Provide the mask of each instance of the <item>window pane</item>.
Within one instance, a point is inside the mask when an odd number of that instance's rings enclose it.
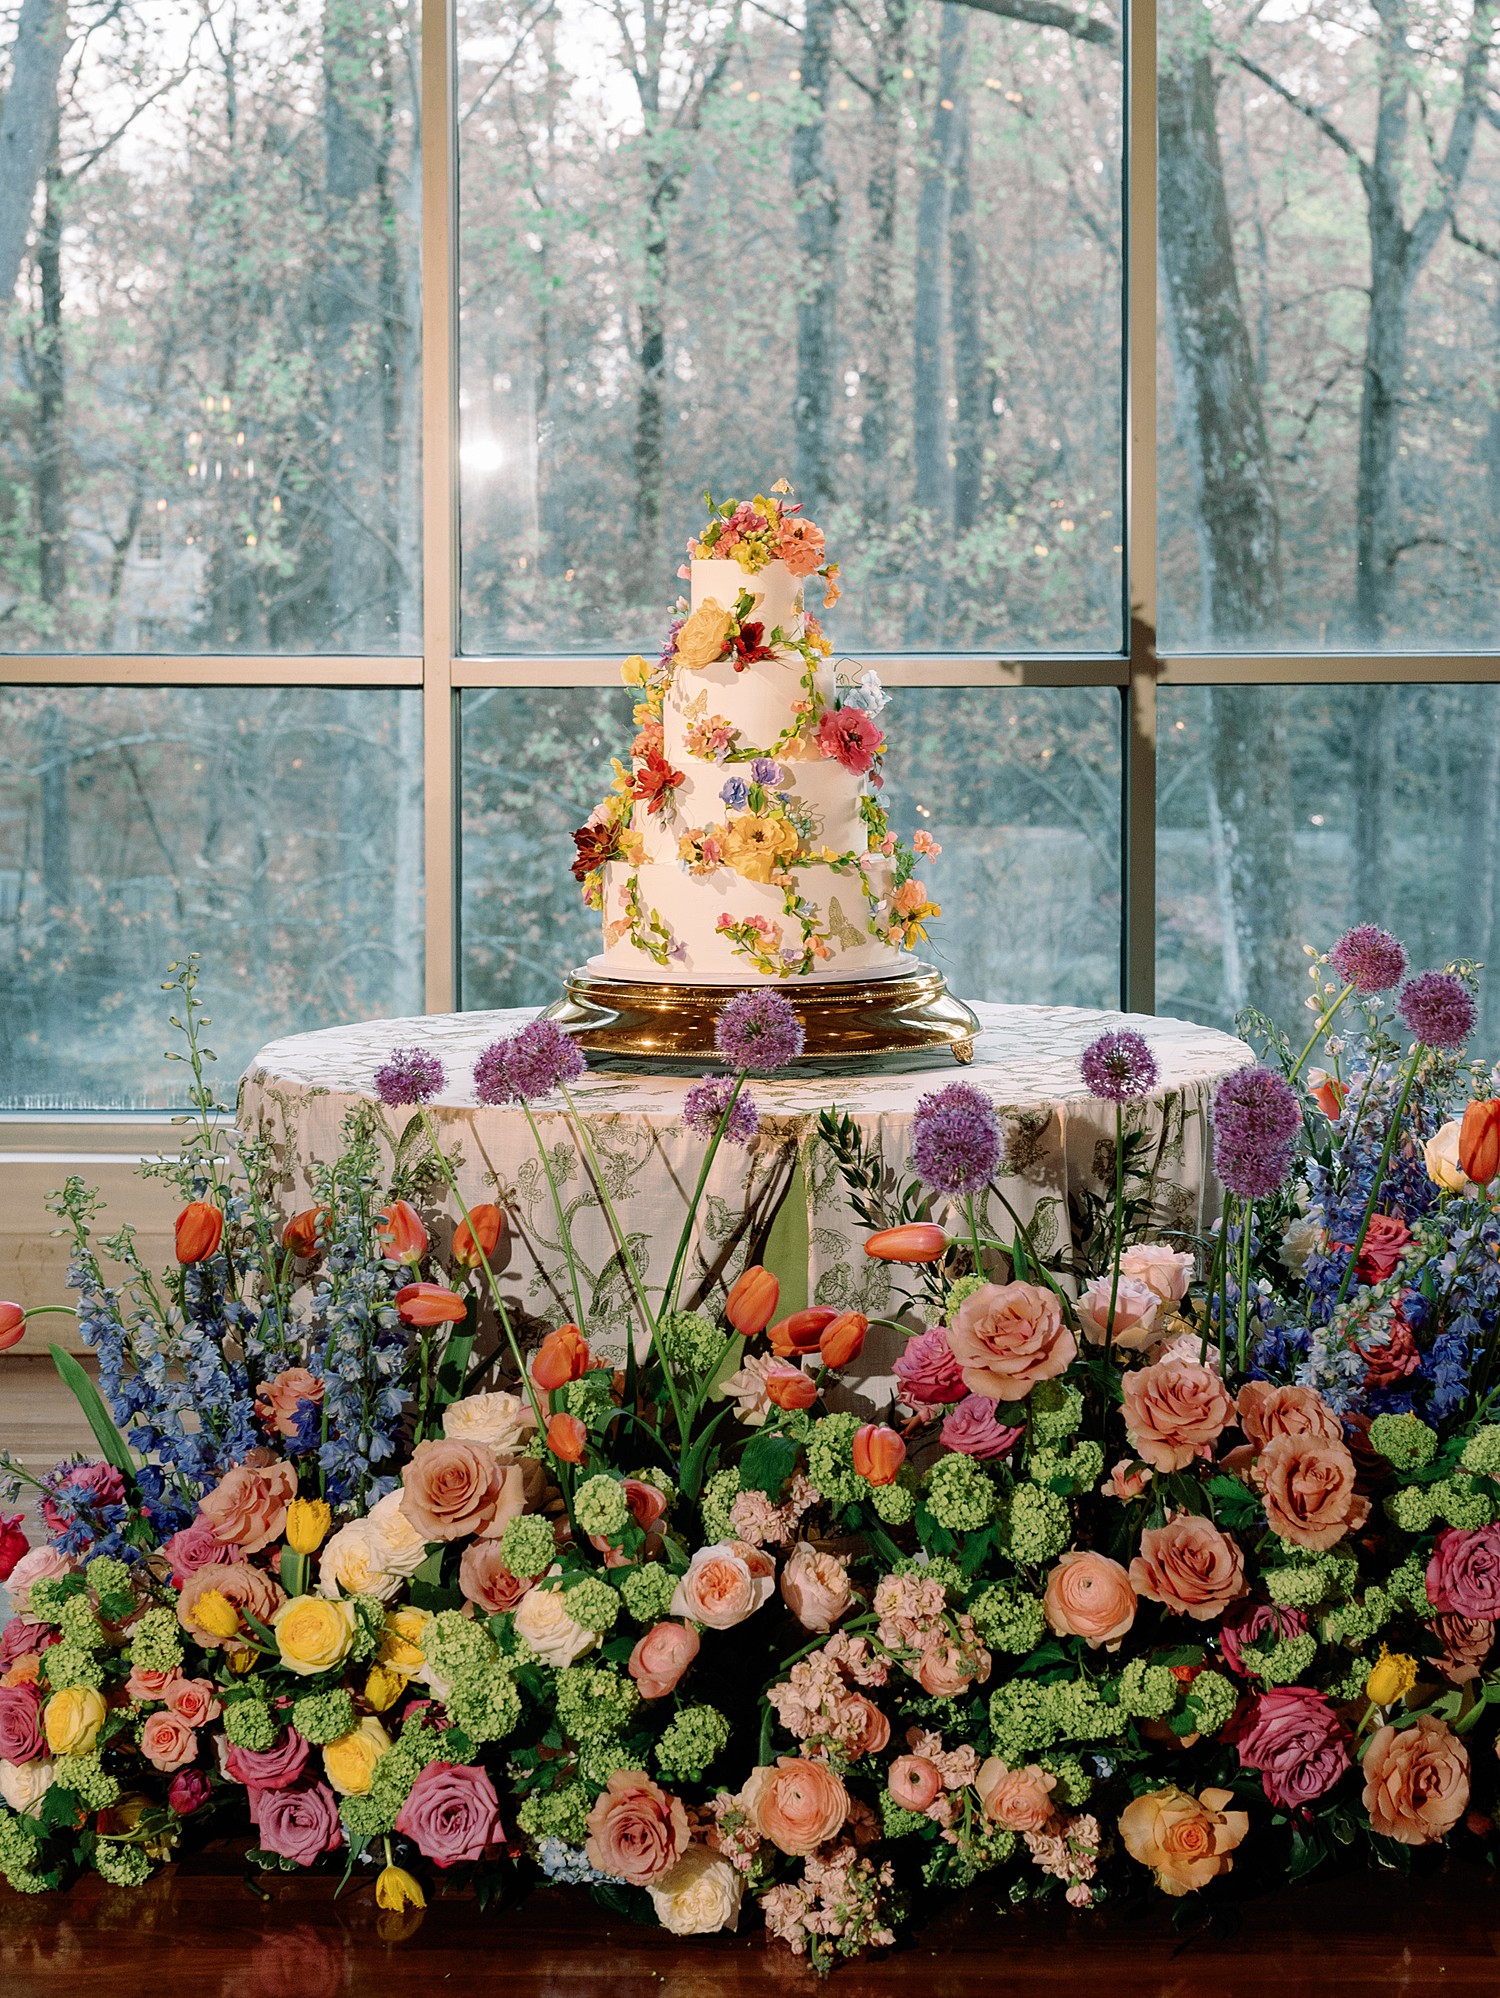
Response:
[[[185,1071],[161,1062],[166,1009],[160,983],[168,962],[199,951],[220,1094],[232,1099],[236,1077],[258,1045],[275,1035],[352,1018],[419,1012],[423,953],[421,699],[417,690],[161,690],[0,688],[0,1108],[146,1108],[182,1102]]]
[[[1316,0],[1246,10],[1223,0],[1173,0],[1161,10],[1159,101],[1160,280],[1163,317],[1160,465],[1160,636],[1165,647],[1462,649],[1496,644],[1500,429],[1494,386],[1500,345],[1495,263],[1500,195],[1500,137],[1490,120],[1490,12],[1465,5],[1357,8]]]
[[[1306,942],[1323,949],[1354,921],[1379,921],[1405,940],[1415,967],[1442,964],[1462,954],[1494,964],[1500,939],[1500,686],[1163,689],[1159,697],[1158,1009],[1227,1026],[1246,1002],[1269,1012],[1291,1033],[1305,1020]],[[1500,1054],[1500,995],[1492,978],[1484,985],[1479,1049]]]
[[[944,911],[921,954],[942,969],[954,990],[969,998],[1115,1005],[1119,981],[1119,701],[1113,690],[975,690],[895,688],[885,718],[891,744],[883,799],[902,838],[927,829],[944,848],[940,860],[922,863],[922,876]],[[574,852],[571,835],[610,784],[609,762],[630,739],[630,700],[622,691],[506,689],[463,695],[463,996],[466,1007],[551,1003],[568,972],[600,949],[600,917],[585,907],[569,871]]]
[[[649,11],[566,0],[540,14],[505,0],[464,0],[460,7],[463,648],[493,654],[655,647],[687,535],[702,522],[702,490],[747,495],[786,475],[844,564],[848,592],[832,631],[846,648],[1118,649],[1121,645],[1119,52],[1116,28],[1103,18],[1069,34],[934,0],[878,0],[868,9],[804,0],[786,12],[672,0]]]
[[[420,647],[419,192],[415,163],[417,9],[403,0],[235,0],[201,11],[174,0],[136,0],[79,21],[57,0],[29,0],[0,19],[0,84],[8,146],[0,190],[0,307],[16,300],[0,370],[0,648],[15,652],[407,652]]]

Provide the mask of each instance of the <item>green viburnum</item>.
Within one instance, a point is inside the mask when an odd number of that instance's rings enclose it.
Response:
[[[135,1623],[130,1634],[130,1658],[132,1663],[145,1671],[174,1671],[180,1667],[184,1658],[181,1629],[173,1612],[165,1607],[147,1609]]]
[[[1057,1379],[1040,1382],[1033,1390],[1028,1402],[1033,1437],[1042,1444],[1053,1444],[1075,1433],[1082,1423],[1084,1411],[1083,1396],[1078,1390]]]
[[[905,1482],[894,1482],[886,1485],[870,1487],[865,1496],[879,1518],[888,1525],[904,1525],[913,1518],[916,1508],[916,1496]]]
[[[1017,1655],[1027,1655],[1041,1643],[1045,1627],[1045,1615],[1041,1599],[1015,1580],[990,1585],[973,1598],[968,1607],[980,1636],[990,1649]]]
[[[1231,1681],[1215,1670],[1209,1669],[1198,1673],[1189,1686],[1185,1704],[1200,1734],[1211,1737],[1217,1735],[1234,1713],[1238,1700],[1238,1691]]]
[[[1022,1565],[1031,1566],[1053,1559],[1066,1548],[1071,1534],[1071,1519],[1066,1500],[1042,1487],[1029,1482],[1018,1485],[1002,1508],[1001,1545],[1010,1558]]]
[[[728,1743],[731,1731],[727,1719],[715,1708],[705,1705],[681,1709],[664,1731],[657,1744],[655,1754],[658,1767],[667,1780],[697,1781]]]
[[[506,1526],[500,1538],[500,1552],[505,1565],[512,1574],[523,1577],[544,1574],[552,1564],[556,1550],[554,1529],[549,1519],[537,1514],[526,1514],[511,1520]]]
[[[60,1623],[68,1601],[82,1593],[84,1586],[80,1576],[71,1575],[59,1577],[46,1577],[31,1584],[28,1593],[28,1612],[33,1619],[53,1624]]]
[[[1389,1518],[1406,1533],[1419,1534],[1427,1531],[1439,1511],[1439,1488],[1435,1486],[1407,1486],[1392,1493],[1384,1500],[1384,1508]]]
[[[498,1669],[498,1652],[484,1624],[465,1617],[458,1611],[446,1610],[438,1613],[422,1629],[420,1640],[423,1657],[441,1679],[451,1682],[478,1677],[489,1671]]]
[[[587,1820],[593,1803],[593,1796],[583,1784],[571,1783],[562,1788],[529,1796],[522,1800],[516,1809],[516,1820],[522,1831],[536,1842],[552,1837],[572,1847],[582,1846],[588,1834]]]
[[[445,1704],[452,1721],[477,1743],[505,1740],[514,1730],[522,1713],[520,1695],[512,1676],[497,1665],[476,1673],[463,1675],[452,1683]]]
[[[811,1482],[833,1508],[841,1509],[870,1494],[871,1487],[853,1471],[852,1454],[853,1438],[861,1425],[858,1415],[851,1412],[839,1412],[822,1417],[814,1425],[807,1446],[808,1475]]]
[[[96,1811],[108,1809],[118,1801],[121,1789],[116,1778],[105,1770],[100,1755],[95,1752],[83,1755],[58,1755],[54,1761],[54,1781],[57,1786],[74,1794],[88,1809]]]
[[[268,1704],[258,1699],[244,1699],[225,1705],[222,1724],[226,1739],[234,1746],[257,1753],[271,1749],[280,1730]]]
[[[565,1587],[563,1599],[566,1610],[584,1628],[602,1636],[611,1630],[619,1617],[621,1602],[618,1590],[600,1575],[584,1575],[581,1579],[569,1582]]]
[[[593,1418],[608,1411],[612,1405],[611,1378],[609,1371],[594,1370],[566,1384],[558,1391],[558,1398],[563,1410],[576,1416],[587,1424]]]
[[[432,1760],[472,1760],[472,1755],[462,1756],[455,1754],[455,1730],[439,1731],[419,1717],[406,1720],[396,1743],[375,1765],[368,1793],[340,1798],[339,1814],[352,1836],[369,1839],[388,1835],[418,1775]]]
[[[15,1891],[40,1894],[55,1883],[40,1872],[43,1832],[36,1822],[0,1809],[0,1873]]]
[[[1040,1751],[1051,1747],[1058,1738],[1056,1721],[1044,1688],[1031,1680],[1016,1680],[1003,1685],[990,1696],[989,1711],[992,1750],[1011,1768],[1022,1767]]]
[[[1437,1610],[1428,1595],[1426,1583],[1426,1561],[1414,1555],[1409,1557],[1386,1579],[1385,1590],[1392,1601],[1423,1618],[1436,1614]]]
[[[97,1555],[85,1565],[84,1574],[89,1587],[97,1597],[132,1593],[130,1568],[125,1562],[113,1556]]]
[[[741,1492],[740,1475],[737,1468],[727,1468],[716,1473],[707,1481],[700,1503],[703,1533],[707,1545],[736,1537],[736,1529],[730,1515],[730,1507]]]
[[[583,1481],[574,1495],[573,1515],[577,1524],[584,1532],[613,1540],[619,1539],[631,1522],[630,1508],[622,1485],[611,1476],[600,1474]]]
[[[99,1875],[113,1886],[140,1886],[149,1879],[152,1869],[150,1860],[140,1846],[111,1839],[99,1839],[96,1844],[93,1856],[94,1865]]]
[[[956,1279],[947,1289],[944,1299],[943,1312],[945,1320],[967,1298],[984,1287],[989,1280],[983,1274],[973,1273]]]
[[[1486,1425],[1479,1428],[1464,1446],[1460,1460],[1464,1469],[1474,1474],[1500,1479],[1500,1425]]]
[[[1438,1442],[1437,1433],[1417,1416],[1411,1413],[1395,1414],[1387,1413],[1378,1416],[1371,1422],[1368,1438],[1370,1446],[1399,1470],[1412,1470],[1428,1465],[1436,1451]]]
[[[677,1580],[670,1570],[659,1563],[619,1570],[619,1593],[630,1616],[639,1624],[650,1626],[666,1615],[676,1590]]]
[[[629,1759],[623,1745],[617,1737],[602,1736],[580,1745],[577,1760],[578,1771],[584,1781],[602,1790],[607,1784],[611,1775],[628,1764]]]
[[[631,1478],[637,1482],[652,1486],[666,1498],[669,1507],[677,1500],[678,1488],[668,1473],[660,1467],[652,1466],[634,1470],[627,1474]]]
[[[1094,1781],[1078,1757],[1070,1753],[1048,1752],[1038,1756],[1039,1765],[1058,1779],[1053,1794],[1054,1801],[1068,1808],[1077,1809],[1086,1803],[1094,1788]]]
[[[41,1668],[50,1687],[55,1691],[70,1687],[102,1687],[105,1675],[104,1664],[96,1651],[76,1641],[65,1640],[48,1648],[43,1655]]]
[[[1440,1516],[1448,1525],[1461,1529],[1471,1530],[1490,1524],[1496,1516],[1496,1505],[1489,1495],[1464,1477],[1451,1477],[1428,1488],[1434,1499]]]
[[[658,1345],[678,1375],[687,1375],[700,1380],[707,1379],[722,1361],[728,1342],[726,1335],[704,1314],[690,1311],[665,1314],[658,1323]]]
[[[1129,1660],[1121,1671],[1118,1688],[1118,1705],[1127,1715],[1137,1718],[1162,1718],[1173,1710],[1181,1690],[1180,1684],[1168,1667],[1152,1663],[1138,1656]]]
[[[617,1737],[627,1729],[638,1708],[641,1696],[634,1682],[610,1666],[575,1666],[558,1669],[555,1675],[556,1712],[564,1733],[579,1743]]]
[[[893,1564],[891,1572],[898,1576],[913,1574],[924,1580],[937,1581],[947,1590],[956,1594],[963,1590],[963,1577],[959,1563],[948,1557],[923,1557],[919,1555],[904,1557]]]
[[[369,1663],[376,1655],[384,1638],[387,1610],[387,1605],[372,1595],[356,1594],[351,1599],[355,1612],[355,1628],[349,1655],[354,1663]]]
[[[1085,1439],[1066,1452],[1045,1445],[1032,1450],[1027,1462],[1027,1476],[1035,1483],[1051,1486],[1056,1481],[1065,1481],[1073,1492],[1089,1491],[1097,1486],[1102,1476],[1104,1454],[1102,1444]]]
[[[883,1789],[877,1799],[882,1822],[882,1830],[887,1838],[897,1838],[927,1826],[930,1822],[924,1814],[910,1811],[898,1804],[887,1789]]]
[[[304,1695],[295,1701],[291,1710],[291,1722],[296,1731],[314,1745],[322,1746],[354,1730],[358,1719],[351,1696],[345,1689],[337,1688]]]
[[[955,1533],[979,1532],[995,1518],[999,1505],[999,1494],[995,1485],[974,1459],[958,1452],[948,1452],[935,1462],[924,1479],[926,1505],[939,1524]]]
[[[1317,1639],[1311,1631],[1256,1644],[1241,1644],[1240,1656],[1246,1669],[1257,1676],[1268,1686],[1290,1685],[1300,1681],[1313,1665],[1317,1651]]]
[[[1321,1688],[1334,1705],[1363,1698],[1364,1690],[1371,1669],[1368,1657],[1348,1656],[1345,1661],[1343,1670],[1335,1673]]]
[[[956,1847],[938,1846],[924,1868],[924,1878],[930,1883],[940,1876],[946,1884],[962,1888],[971,1884],[981,1875],[1007,1862],[1015,1854],[1017,1834],[985,1818],[976,1816]]]
[[[1372,1585],[1361,1599],[1354,1600],[1329,1613],[1324,1624],[1325,1641],[1351,1646],[1364,1644],[1389,1621],[1395,1607],[1387,1593],[1377,1585]]]
[[[1272,1600],[1284,1607],[1307,1608],[1348,1595],[1358,1582],[1358,1567],[1354,1557],[1329,1551],[1313,1552],[1282,1542],[1278,1542],[1286,1558],[1283,1564],[1264,1570],[1263,1578]]]

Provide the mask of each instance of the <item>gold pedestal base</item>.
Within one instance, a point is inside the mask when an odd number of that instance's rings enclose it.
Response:
[[[799,1067],[878,1061],[886,1067],[912,1067],[934,1057],[971,1062],[979,1023],[968,1007],[948,993],[942,976],[930,966],[920,964],[916,970],[896,977],[778,988],[795,1008],[807,1034]],[[724,1005],[746,988],[698,984],[651,983],[601,978],[580,968],[568,979],[564,995],[546,1013],[596,1058],[626,1062],[681,1063],[698,1067],[718,1061],[714,1045],[715,1020]]]

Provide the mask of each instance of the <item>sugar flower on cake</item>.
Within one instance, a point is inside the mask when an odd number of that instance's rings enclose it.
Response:
[[[673,769],[658,747],[650,746],[646,751],[642,764],[635,772],[633,790],[634,798],[647,803],[648,813],[657,814],[668,801],[674,788],[683,782],[684,772]]]
[[[581,882],[607,862],[622,856],[622,824],[602,809],[591,817],[587,823],[572,834],[576,849],[572,870],[574,877]]]
[[[723,841],[724,859],[727,865],[747,880],[768,883],[794,859],[798,848],[798,836],[795,828],[785,816],[744,813],[729,820]]]
[[[863,774],[870,770],[876,757],[884,753],[886,744],[883,732],[869,714],[858,708],[846,706],[835,709],[825,709],[819,720],[817,735],[817,746],[822,757],[835,760],[852,773]]]
[[[677,635],[676,658],[684,666],[693,670],[702,670],[722,657],[728,645],[734,622],[732,611],[724,608],[712,597],[687,617]]]

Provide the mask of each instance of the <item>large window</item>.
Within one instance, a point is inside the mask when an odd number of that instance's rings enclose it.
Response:
[[[572,832],[629,730],[618,659],[658,643],[701,497],[789,477],[843,559],[846,593],[828,627],[842,655],[874,661],[892,695],[888,798],[899,825],[936,832],[934,958],[972,996],[1169,1009],[1227,1023],[1240,1007],[1295,1008],[1303,940],[1366,916],[1402,929],[1422,956],[1495,955],[1500,905],[1500,153],[1496,22],[1486,0],[1299,0],[1248,11],[1221,0],[791,0],[221,0],[0,0],[0,1100],[17,1112],[159,1103],[153,973],[200,949],[226,1071],[272,1033],[357,1015],[545,1000],[595,940],[569,871]]]

